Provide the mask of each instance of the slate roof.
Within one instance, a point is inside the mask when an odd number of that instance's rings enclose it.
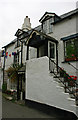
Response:
[[[74,14],[78,13],[78,8],[76,9],[71,11],[60,16],[62,19],[70,16]]]
[[[17,38],[11,41],[11,42],[1,48],[3,48],[10,46],[8,45],[14,44],[17,40]]]
[[[63,20],[76,14],[78,14],[78,8],[74,10],[73,10],[62,15],[60,15],[60,18],[62,18],[52,23],[53,24],[55,24]]]

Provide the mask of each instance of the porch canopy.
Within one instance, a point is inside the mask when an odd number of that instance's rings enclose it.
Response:
[[[44,43],[48,41],[48,40],[53,42],[58,43],[58,41],[52,37],[49,36],[43,33],[36,30],[33,30],[27,42],[27,45],[33,47],[37,48],[44,44],[46,44]]]

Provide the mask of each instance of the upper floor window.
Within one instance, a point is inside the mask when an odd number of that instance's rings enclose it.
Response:
[[[76,39],[72,39],[65,41],[65,60],[68,61],[77,60],[78,58],[78,38],[74,38]]]
[[[46,33],[47,33],[47,21],[44,21],[43,24],[43,32]]]
[[[52,24],[52,18],[50,18],[49,21],[49,33],[53,32],[52,31],[52,27],[51,22]]]
[[[19,64],[19,51],[18,53],[14,55],[14,64]]]
[[[52,31],[52,27],[51,22],[52,24],[52,18],[49,18],[49,19],[43,22],[43,32],[46,33],[51,33]]]

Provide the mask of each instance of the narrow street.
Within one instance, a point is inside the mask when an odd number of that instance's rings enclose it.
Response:
[[[52,118],[54,120],[59,120],[55,117],[57,116],[54,114],[52,116],[42,112],[42,111],[37,110],[33,108],[27,106],[23,106],[13,103],[12,102],[7,100],[4,98],[3,97],[2,104],[2,118]]]
[[[51,114],[49,110],[49,112],[43,112],[42,109],[37,109],[33,107],[19,105],[15,103],[14,103],[11,101],[7,100],[4,98],[2,98],[2,118],[46,118],[47,120],[51,120],[49,119],[54,120],[66,120],[66,114],[64,113],[62,114],[61,112],[57,112],[57,110],[55,110],[51,111]],[[69,120],[76,120],[74,119],[70,119],[70,116],[69,118],[67,117]],[[43,110],[46,111],[46,109]],[[0,95],[1,97],[1,92]]]
[[[0,120],[1,120],[2,116],[2,94],[0,89]]]

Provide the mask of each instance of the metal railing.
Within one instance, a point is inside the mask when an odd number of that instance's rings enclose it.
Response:
[[[67,73],[66,72],[63,68],[59,67],[50,57],[49,59],[49,67],[50,73],[53,73],[55,77],[59,79],[59,81],[63,84],[65,92],[67,92],[71,95],[73,95],[73,97],[76,97],[76,90],[78,87],[77,88],[78,85],[75,79],[71,78],[71,76]]]
[[[69,62],[67,63],[72,66],[75,70],[78,70],[76,67]]]

